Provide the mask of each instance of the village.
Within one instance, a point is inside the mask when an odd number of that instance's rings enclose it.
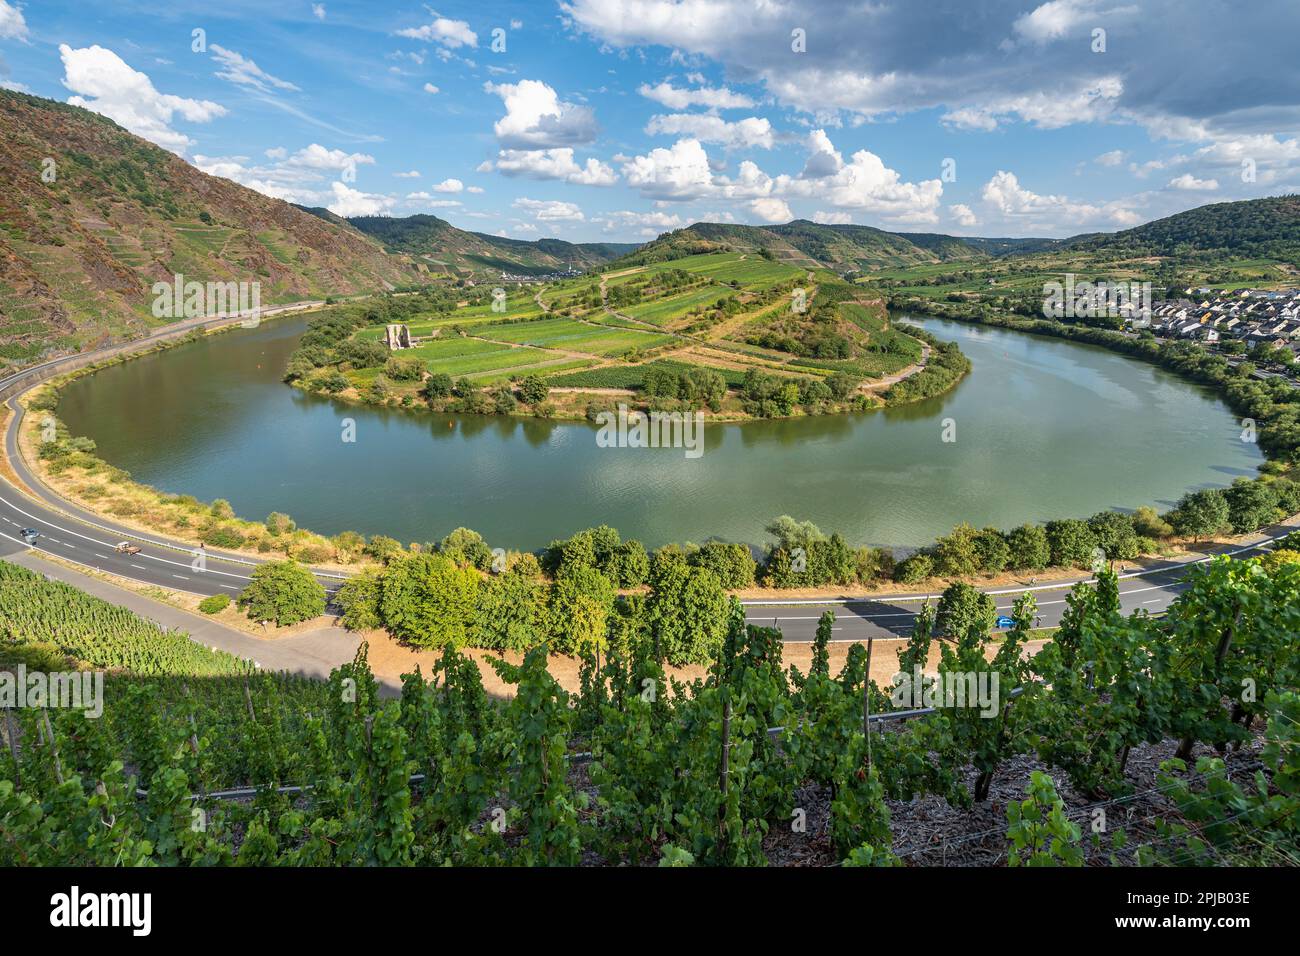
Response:
[[[1149,327],[1158,337],[1169,339],[1189,339],[1211,344],[1222,343],[1225,351],[1238,352],[1253,351],[1263,345],[1273,350],[1268,360],[1286,365],[1300,361],[1300,290],[1267,291],[1243,288],[1231,290],[1198,288],[1185,290],[1185,298],[1157,302],[1152,306]],[[1290,353],[1289,363],[1287,356],[1278,354],[1281,349]]]

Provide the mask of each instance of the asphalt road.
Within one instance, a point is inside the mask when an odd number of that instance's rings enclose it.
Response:
[[[0,480],[0,557],[29,549],[18,532],[32,527],[41,533],[31,550],[135,581],[203,595],[238,593],[247,583],[259,560],[208,549],[199,557],[195,542],[183,542],[127,529],[62,499],[39,483],[17,453],[17,434],[23,412],[13,396],[7,402],[14,413],[3,438],[8,459],[20,479],[35,495],[19,489],[7,479]],[[839,643],[907,635],[924,594],[882,597],[865,596],[833,601],[745,601],[747,617],[752,623],[779,626],[788,642],[812,641],[819,616],[828,608],[836,611],[833,639]],[[1121,575],[1121,604],[1127,614],[1141,609],[1153,614],[1165,610],[1185,585],[1180,583],[1187,566],[1166,564],[1148,571],[1131,572]],[[1026,590],[1036,593],[1041,627],[1057,626],[1066,607],[1065,594],[1071,581],[1047,585],[991,588],[1001,612],[1008,613],[1015,598]],[[1250,555],[1267,547],[1270,540],[1296,529],[1292,526],[1279,526],[1262,532],[1258,543],[1248,548],[1220,549],[1218,553]],[[331,594],[342,584],[346,576],[317,571],[316,576]],[[31,369],[0,379],[0,392],[31,376]],[[140,547],[138,555],[120,555],[114,547],[124,540]]]

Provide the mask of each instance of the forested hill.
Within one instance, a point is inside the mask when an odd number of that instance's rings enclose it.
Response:
[[[388,251],[407,253],[417,257],[428,267],[445,271],[503,271],[524,274],[542,274],[562,271],[567,268],[586,270],[636,250],[638,243],[571,243],[560,239],[518,240],[463,230],[436,216],[419,214],[405,217],[373,216],[351,218],[345,222],[381,242]]]
[[[1300,265],[1300,196],[1288,195],[1252,200],[1209,204],[1117,233],[1080,235],[1065,241],[1066,247],[1130,254],[1152,254],[1173,256],[1182,252],[1229,251],[1237,256],[1274,258]]]

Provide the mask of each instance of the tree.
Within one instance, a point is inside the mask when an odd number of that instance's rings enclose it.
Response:
[[[675,666],[712,663],[721,651],[727,630],[730,604],[718,578],[706,569],[671,563],[666,566],[663,573],[652,580],[652,592],[647,603],[647,622],[660,658]]]
[[[470,529],[461,527],[453,530],[440,541],[437,547],[438,553],[446,556],[459,565],[472,567],[485,572],[491,568],[493,557],[492,551],[479,533]]]
[[[378,572],[373,569],[368,569],[349,579],[336,593],[335,600],[343,610],[342,623],[349,630],[355,631],[375,629],[382,626],[379,605],[381,593],[381,586]]]
[[[895,578],[899,583],[911,585],[919,584],[932,576],[934,572],[933,560],[930,555],[924,552],[917,552],[896,565]]]
[[[627,588],[639,587],[645,580],[649,572],[649,557],[643,544],[636,540],[630,539],[618,545],[611,567],[612,575],[618,587]]]
[[[949,535],[937,539],[934,549],[935,568],[938,574],[950,578],[973,576],[980,568],[980,556],[977,546],[977,532],[968,523],[959,524]]]
[[[1108,560],[1130,560],[1138,556],[1139,552],[1137,535],[1131,518],[1118,512],[1106,511],[1093,516],[1087,522],[1097,541],[1097,547],[1101,548]]]
[[[415,554],[390,562],[381,574],[380,612],[386,629],[396,637],[421,646],[449,646],[459,649],[467,644],[474,621],[480,575],[472,569],[459,567],[450,559],[441,555]]]
[[[731,590],[744,588],[752,586],[755,580],[756,564],[748,547],[740,544],[710,541],[689,556],[689,563],[697,567],[708,569],[716,575],[724,588]]]
[[[1046,526],[1046,533],[1050,549],[1051,563],[1056,566],[1065,567],[1087,568],[1091,567],[1098,544],[1094,534],[1086,522],[1076,519],[1063,519],[1049,522]]]
[[[436,373],[429,376],[422,385],[420,393],[426,400],[432,401],[447,398],[452,394],[453,386],[451,377],[444,373]]]
[[[1229,525],[1235,534],[1251,533],[1284,517],[1283,512],[1278,503],[1278,494],[1273,484],[1246,478],[1238,478],[1224,493],[1229,512]]]
[[[1186,494],[1174,510],[1167,517],[1176,534],[1192,538],[1197,542],[1206,537],[1217,533],[1229,523],[1231,513],[1224,492],[1218,489],[1205,489]]]
[[[547,400],[550,390],[544,379],[537,375],[527,375],[520,385],[520,395],[524,403],[535,406]]]
[[[261,622],[271,621],[280,626],[289,626],[323,614],[325,609],[325,589],[308,570],[296,562],[289,561],[263,563],[254,570],[249,583],[240,595],[239,604],[247,610],[249,618]]]
[[[614,602],[614,590],[610,580],[588,563],[574,563],[562,566],[551,589],[547,615],[551,646],[554,651],[567,654],[575,654],[605,647],[607,618]]]
[[[474,646],[501,651],[525,651],[540,643],[544,636],[543,621],[542,585],[528,575],[526,570],[517,566],[503,574],[494,576],[483,582],[478,591],[477,614],[472,642]]]
[[[936,623],[939,633],[955,639],[961,643],[980,643],[992,628],[997,616],[996,603],[991,596],[968,584],[957,582],[949,586],[944,592],[937,608]]]
[[[269,534],[276,536],[294,531],[296,527],[292,519],[287,515],[277,512],[273,512],[266,517],[265,526]]]
[[[1007,538],[1010,553],[1008,558],[1009,566],[1017,570],[1044,570],[1051,562],[1051,550],[1046,531],[1041,525],[1025,524],[1014,529],[1008,533]]]

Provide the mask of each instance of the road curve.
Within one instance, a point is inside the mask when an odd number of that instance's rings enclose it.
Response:
[[[29,549],[18,533],[23,528],[36,528],[41,534],[31,550],[133,581],[203,595],[240,592],[261,560],[206,548],[200,561],[194,544],[128,529],[59,497],[36,478],[18,452],[17,437],[23,414],[16,396],[49,377],[119,354],[141,350],[194,329],[240,322],[239,315],[182,322],[126,346],[114,346],[37,365],[0,379],[0,391],[12,412],[3,439],[8,461],[24,487],[17,486],[6,477],[0,480],[0,557]],[[839,642],[898,637],[909,631],[921,601],[938,599],[938,594],[867,595],[830,599],[771,599],[744,601],[750,622],[780,626],[788,643],[811,642],[821,613],[830,608],[837,613],[832,640]],[[1211,560],[1210,554],[1190,562],[1167,562],[1145,570],[1121,574],[1120,601],[1126,613],[1142,610],[1159,614],[1186,587],[1181,581],[1189,565]],[[982,588],[997,599],[999,610],[1008,611],[1014,598],[1028,590],[1037,594],[1041,627],[1057,626],[1065,607],[1065,592],[1075,581],[1028,586]],[[1274,539],[1296,529],[1291,524],[1267,529],[1249,546],[1218,549],[1213,553],[1243,555],[1266,550]],[[331,595],[348,576],[316,569],[312,571]],[[311,308],[323,303],[309,302],[261,310],[263,314]],[[129,541],[141,547],[139,554],[123,556],[114,550],[119,541]]]

